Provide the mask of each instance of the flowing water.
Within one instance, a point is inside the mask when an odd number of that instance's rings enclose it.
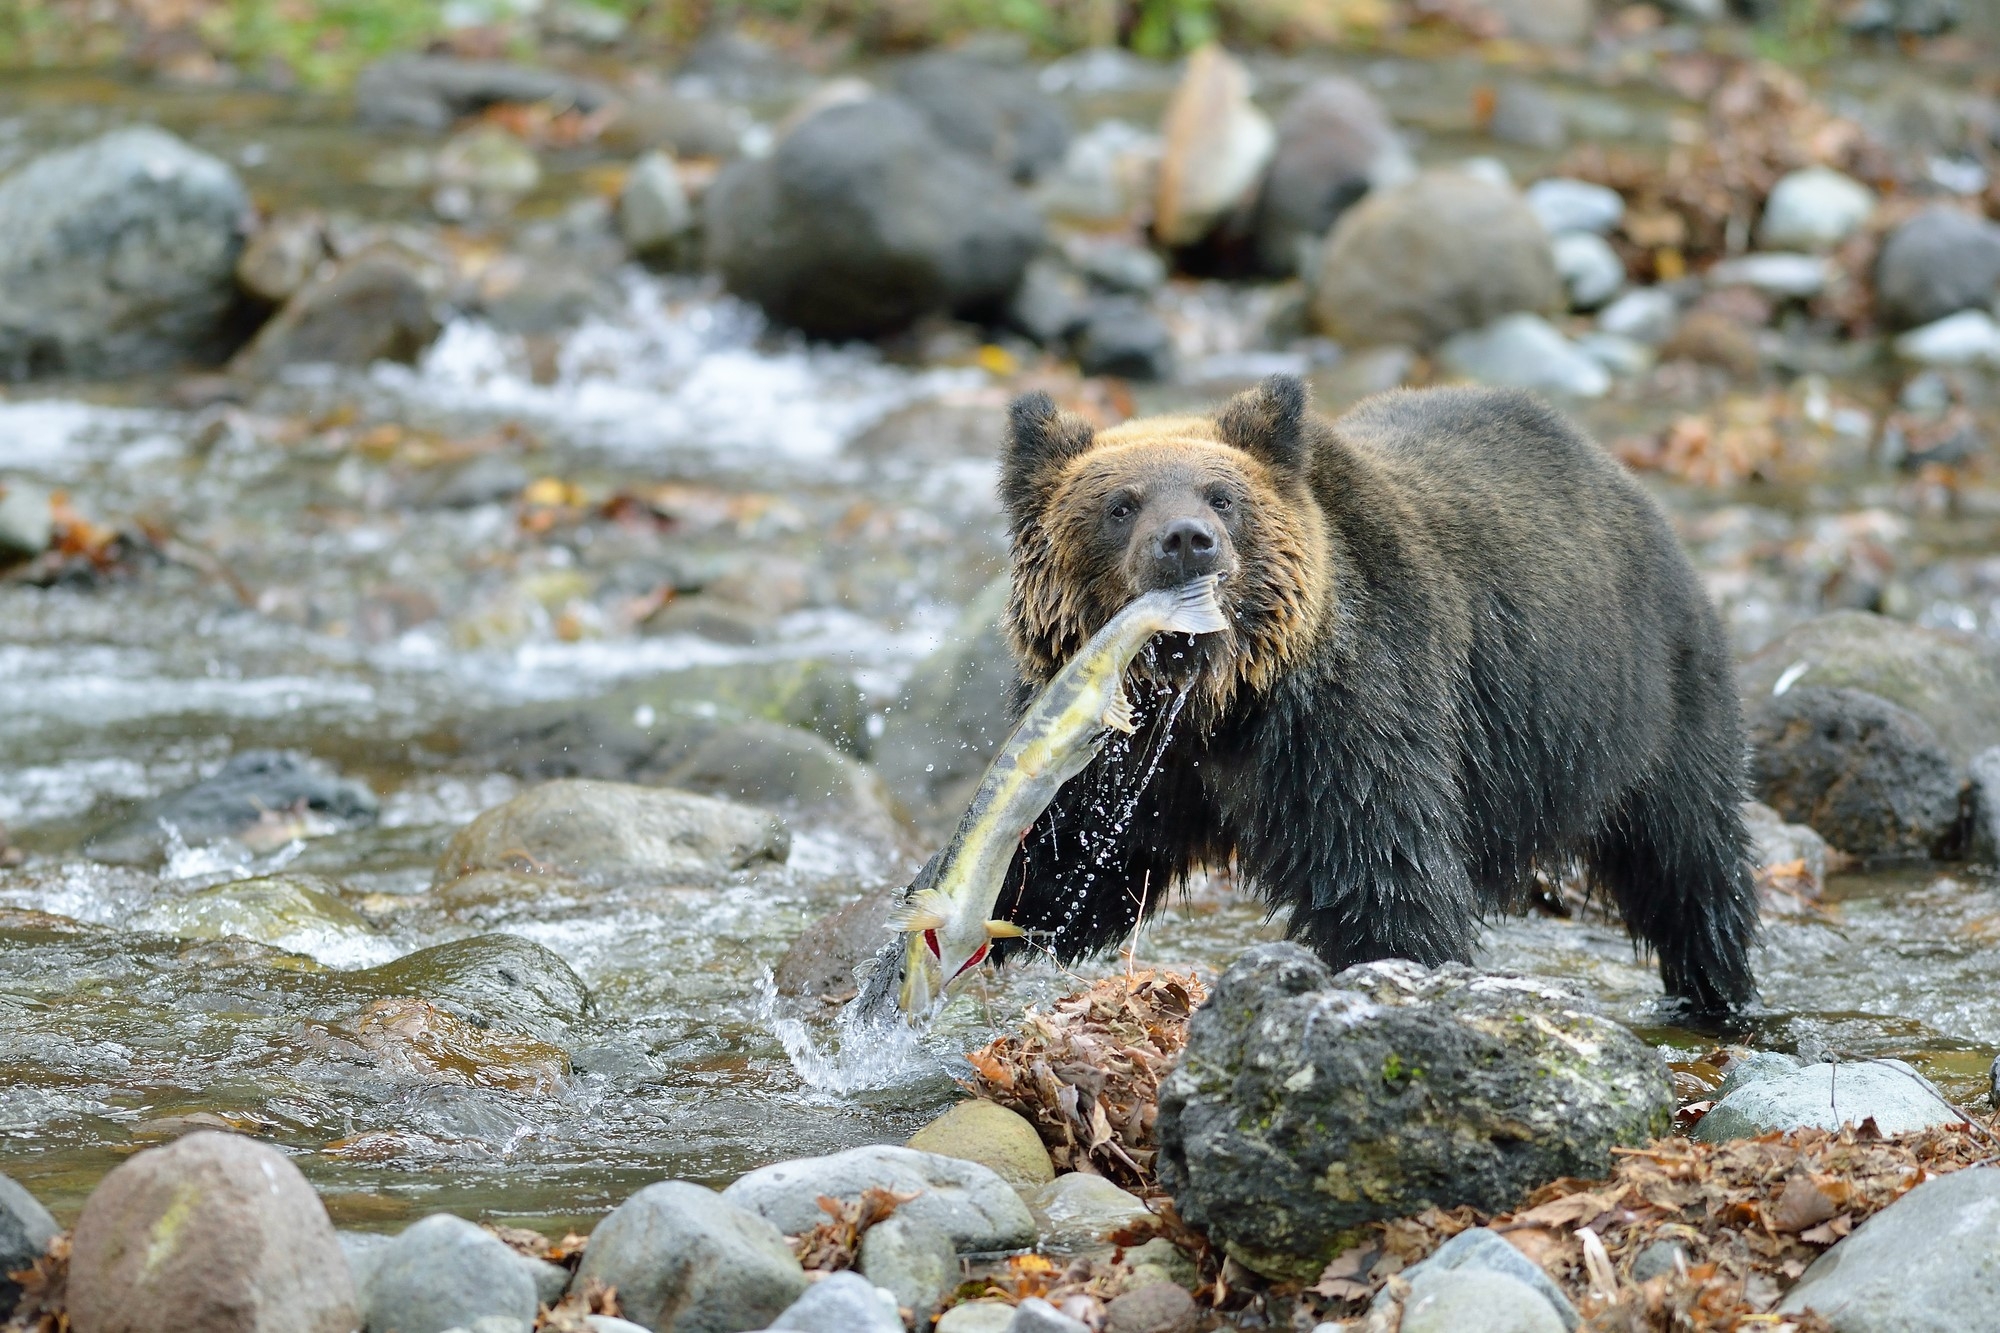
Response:
[[[97,1179],[127,1154],[198,1124],[230,1125],[292,1148],[341,1224],[383,1228],[440,1207],[554,1228],[588,1221],[644,1183],[674,1175],[717,1184],[766,1161],[903,1136],[950,1098],[956,1057],[1074,979],[1041,964],[972,986],[922,1038],[863,1039],[777,1001],[767,979],[792,938],[859,891],[907,878],[910,850],[833,818],[799,816],[790,859],[708,886],[465,905],[427,892],[450,832],[522,786],[456,742],[467,722],[514,705],[591,701],[635,679],[712,683],[812,662],[859,686],[872,734],[909,672],[1005,563],[993,454],[1008,385],[969,354],[895,360],[873,349],[811,347],[766,331],[755,313],[701,283],[630,270],[621,306],[547,346],[461,318],[415,367],[289,378],[236,405],[178,408],[169,382],[29,386],[0,395],[0,472],[61,488],[93,519],[168,533],[164,562],[45,588],[0,582],[0,815],[29,861],[0,875],[0,1166],[69,1218]],[[1999,1040],[2000,886],[1963,869],[1921,867],[1838,877],[1820,911],[1772,920],[1759,967],[1768,1009],[1748,1035],[1786,1050],[1910,1058],[1961,1099],[1980,1094]],[[1994,519],[1927,508],[1896,478],[1864,471],[1808,491],[1664,492],[1746,651],[1826,605],[1861,536],[1886,550],[1905,615],[1982,630],[1994,624]],[[3,160],[134,117],[157,117],[238,163],[267,202],[341,205],[393,217],[412,201],[367,181],[369,162],[394,147],[296,104],[247,94],[142,93],[89,81],[29,80],[0,93]],[[548,946],[588,984],[593,1006],[552,1044],[460,1031],[448,1057],[414,1064],[364,1039],[385,965],[426,947],[497,930]],[[371,783],[383,804],[373,826],[260,844],[178,842],[148,871],[86,860],[83,843],[139,802],[213,773],[231,753],[264,745],[308,751]],[[1660,1040],[1692,1046],[1701,1038],[1657,1026],[1655,975],[1614,927],[1541,917],[1492,925],[1487,961],[1571,977]],[[814,590],[748,645],[636,626],[656,590],[735,568],[747,555],[804,566]],[[1202,885],[1133,942],[1143,961],[1213,970],[1283,926],[1220,885]],[[192,894],[272,872],[313,876],[341,910],[307,911],[251,942],[187,927]],[[511,498],[438,503],[439,479],[495,458],[551,483],[545,506]],[[1226,327],[1184,329],[1197,352],[1265,354]],[[1154,390],[1140,407],[1204,402],[1234,385],[1222,380]],[[1611,401],[1589,419],[1606,439],[1638,426],[1649,409]],[[1245,299],[1212,285],[1189,287],[1187,307],[1229,314]],[[574,189],[587,163],[560,167],[543,194]],[[1879,405],[1879,385],[1840,388]]]

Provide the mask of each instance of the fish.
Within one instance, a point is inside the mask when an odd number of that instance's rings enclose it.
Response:
[[[1219,575],[1206,575],[1174,588],[1142,593],[1101,628],[1033,700],[984,774],[950,841],[923,868],[890,918],[890,928],[903,936],[884,948],[862,980],[860,1003],[885,1001],[888,983],[900,973],[899,1007],[906,1017],[921,1014],[940,1006],[950,988],[988,957],[994,940],[1024,935],[1022,928],[993,916],[1006,873],[1023,838],[1065,783],[1088,767],[1115,733],[1130,734],[1137,728],[1133,707],[1124,689],[1124,673],[1153,637],[1166,633],[1200,635],[1224,631],[1228,624],[1218,598]]]

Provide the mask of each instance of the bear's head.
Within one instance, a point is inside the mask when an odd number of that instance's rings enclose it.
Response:
[[[1038,392],[1014,402],[1001,468],[1001,495],[1010,523],[1015,566],[1006,626],[1025,678],[1042,685],[1105,623],[1137,595],[1217,572],[1230,630],[1196,639],[1180,638],[1141,658],[1134,674],[1177,686],[1193,681],[1200,714],[1217,718],[1241,689],[1260,690],[1306,653],[1317,630],[1330,577],[1326,527],[1308,484],[1310,432],[1305,385],[1294,376],[1276,376],[1227,404],[1215,417],[1142,418],[1100,432]]]

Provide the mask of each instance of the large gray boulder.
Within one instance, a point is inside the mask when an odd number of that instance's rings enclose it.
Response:
[[[1921,857],[1942,849],[1954,835],[1960,819],[1960,779],[1957,766],[1931,726],[1912,712],[1862,689],[1796,685],[1779,696],[1758,701],[1749,721],[1755,795],[1788,821],[1807,824],[1834,846],[1855,855]]]
[[[575,1280],[580,1284],[594,1280],[616,1288],[625,1317],[657,1333],[728,1333],[765,1328],[807,1290],[807,1278],[781,1233],[766,1220],[697,1184],[675,1181],[651,1185],[630,1198],[596,1227]]]
[[[27,1190],[5,1175],[0,1175],[0,1319],[12,1310],[22,1290],[9,1274],[26,1270],[45,1253],[48,1243],[59,1231],[52,1216]]]
[[[1309,951],[1290,943],[1257,946],[1236,960],[1194,1018],[1182,1060],[1162,1085],[1159,1110],[1160,1174],[1182,1213],[1247,1266],[1274,1275],[1314,1274],[1355,1227],[1377,1219],[1466,1203],[1492,1212],[1515,1206],[1527,1191],[1561,1176],[1598,1177],[1610,1172],[1612,1146],[1643,1142],[1667,1131],[1674,1102],[1665,1065],[1653,1048],[1567,991],[1540,980],[1449,965],[1432,971],[1400,960],[1351,968],[1336,977]]]
[[[896,71],[895,90],[925,115],[935,133],[952,148],[992,165],[1009,177],[1025,184],[1062,161],[1070,140],[1070,120],[1060,104],[1041,90],[1029,68],[1000,65],[958,53],[934,52],[908,61]]]
[[[318,1196],[284,1153],[244,1137],[204,1131],[134,1156],[106,1176],[85,1204],[74,1231],[67,1289],[70,1325],[79,1333],[351,1333],[361,1321],[346,1259]]]
[[[1276,146],[1259,194],[1255,226],[1256,257],[1261,271],[1274,276],[1291,276],[1302,272],[1302,259],[1347,208],[1375,187],[1395,185],[1414,174],[1415,166],[1392,121],[1372,93],[1354,80],[1332,75],[1312,81],[1292,97],[1276,123]]]
[[[1515,188],[1455,171],[1433,169],[1393,189],[1374,192],[1341,215],[1322,251],[1312,301],[1314,321],[1330,336],[1350,345],[1403,344],[1427,347],[1461,331],[1481,327],[1507,314],[1561,309],[1566,297],[1541,223]]]
[[[1781,1314],[1815,1310],[1830,1321],[1836,1333],[1954,1333],[1993,1328],[2000,1305],[2000,1170],[1964,1169],[1924,1183],[1870,1219],[1816,1260],[1779,1304]]]
[[[1959,311],[1987,307],[2000,293],[2000,224],[1955,208],[1935,205],[1897,227],[1882,246],[1875,273],[1877,307],[1888,322],[1899,329],[1927,325]]]
[[[213,359],[226,350],[227,318],[236,299],[234,272],[251,209],[243,184],[227,164],[150,125],[116,130],[82,145],[40,156],[0,182],[0,371],[0,380],[48,374],[109,375]]]
[[[795,127],[766,159],[738,161],[719,176],[704,200],[708,258],[733,292],[759,304],[775,320],[825,338],[871,337],[898,331],[926,314],[999,308],[1042,240],[1042,219],[997,170],[946,145],[921,112],[899,97],[876,97],[827,108]]]
[[[365,1303],[367,1328],[385,1333],[442,1333],[487,1319],[506,1321],[522,1331],[531,1328],[536,1317],[539,1292],[529,1261],[483,1228],[450,1214],[436,1214],[411,1225],[387,1245],[368,1255]]]
[[[961,1253],[1012,1249],[1033,1244],[1037,1233],[1032,1215],[1011,1186],[990,1168],[971,1162],[895,1146],[869,1145],[821,1157],[792,1160],[761,1168],[740,1178],[726,1189],[722,1197],[759,1215],[788,1235],[802,1234],[825,1217],[817,1202],[822,1195],[853,1203],[872,1185],[918,1195],[899,1207],[897,1214],[913,1224],[945,1233]]]
[[[1788,1069],[1773,1062],[1730,1085],[1692,1131],[1693,1139],[1711,1143],[1803,1128],[1839,1129],[1844,1123],[1858,1125],[1872,1117],[1883,1134],[1903,1134],[1938,1125],[1958,1123],[1962,1118],[1928,1081],[1908,1064],[1893,1059],[1854,1063],[1821,1063]]]

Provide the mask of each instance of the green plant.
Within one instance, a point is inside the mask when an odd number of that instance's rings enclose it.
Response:
[[[1144,56],[1163,58],[1198,47],[1215,38],[1218,26],[1214,0],[1139,0],[1137,20],[1131,28],[1130,43],[1133,50]]]

